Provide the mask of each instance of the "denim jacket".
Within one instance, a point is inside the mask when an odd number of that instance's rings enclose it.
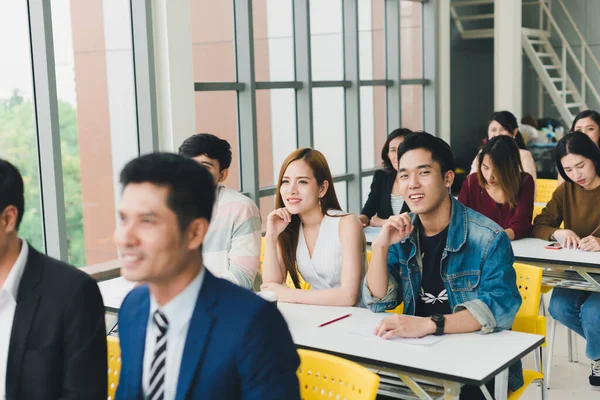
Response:
[[[468,309],[482,327],[481,333],[488,333],[501,330],[510,329],[522,301],[516,285],[516,274],[513,268],[514,257],[510,241],[503,229],[490,219],[464,206],[452,197],[452,210],[446,245],[443,251],[440,266],[440,273],[448,294],[449,307],[455,312]],[[388,288],[385,296],[380,299],[372,295],[368,287],[366,277],[363,286],[363,300],[370,310],[377,312],[393,309],[404,302],[404,314],[414,315],[416,301],[421,285],[422,272],[416,260],[416,237],[420,223],[417,217],[413,214],[413,223],[415,227],[412,234],[401,242],[390,246],[388,253]],[[509,388],[514,391],[523,384],[520,362],[510,370]]]

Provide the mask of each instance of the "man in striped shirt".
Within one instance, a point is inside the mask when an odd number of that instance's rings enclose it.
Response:
[[[194,134],[185,140],[179,148],[179,154],[193,159],[203,166],[207,168],[213,177],[216,185],[215,203],[209,229],[203,243],[202,249],[204,265],[216,276],[230,281],[244,288],[251,289],[258,271],[261,242],[261,225],[260,212],[253,201],[239,192],[222,185],[228,175],[228,169],[232,161],[231,145],[226,141],[208,133]]]

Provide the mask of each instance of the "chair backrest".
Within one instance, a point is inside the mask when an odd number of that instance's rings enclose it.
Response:
[[[539,214],[541,214],[541,213],[545,207],[546,206],[542,206],[534,205],[534,207],[532,217],[532,223]]]
[[[121,368],[121,353],[119,341],[118,337],[112,336],[107,336],[107,341],[108,373],[108,400],[112,400],[115,399],[116,390],[118,385]]]
[[[516,283],[522,298],[522,303],[515,318],[512,328],[516,331],[535,334],[545,335],[545,328],[544,332],[540,332],[541,327],[538,321],[539,307],[541,294],[542,274],[542,269],[535,266],[519,263],[515,263],[514,267],[516,274]]]
[[[547,179],[537,178],[536,181],[536,195],[535,202],[540,203],[546,203],[550,201],[555,190],[557,186],[557,180],[553,179]]]
[[[265,246],[265,241],[264,237],[261,237],[261,243],[260,258],[259,269],[262,274],[262,265],[264,260]]]
[[[372,251],[370,250],[366,250],[366,256],[367,264],[370,264],[371,257],[372,255]]]
[[[298,350],[301,362],[297,372],[300,385],[301,400],[326,399],[375,400],[380,379],[378,375],[356,363],[336,356],[309,350]]]

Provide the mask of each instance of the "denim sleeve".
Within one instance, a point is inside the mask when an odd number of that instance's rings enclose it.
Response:
[[[522,301],[516,285],[516,274],[513,267],[514,257],[510,241],[505,232],[500,232],[492,241],[485,253],[477,299],[468,301],[455,307],[454,313],[465,309],[469,310],[482,327],[481,332],[486,333],[503,330],[510,329]]]
[[[387,310],[393,309],[399,305],[398,298],[402,298],[401,293],[400,293],[402,289],[398,282],[390,272],[393,269],[399,272],[400,268],[398,250],[396,245],[391,245],[388,251],[388,286],[385,296],[381,299],[374,296],[371,292],[368,286],[366,277],[364,278],[362,292],[363,300],[368,309],[374,312],[383,312]]]

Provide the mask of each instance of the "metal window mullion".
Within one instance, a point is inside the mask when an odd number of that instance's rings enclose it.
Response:
[[[63,261],[68,261],[68,252],[61,154],[59,121],[56,82],[51,10],[50,1],[44,0],[29,0],[28,4],[34,93],[35,111],[35,126],[37,134],[37,140],[39,160],[39,169],[45,250],[48,255]]]
[[[398,84],[386,87],[386,105],[387,127],[386,132],[389,132],[402,126],[401,109],[401,61],[400,20],[400,0],[385,0],[385,37],[386,59],[386,79]]]
[[[359,51],[358,24],[358,0],[344,0],[343,6],[344,80],[351,82],[351,86],[344,89],[345,98],[346,164],[346,170],[354,179],[348,180],[347,193],[348,212],[359,214],[361,209],[362,188],[361,169],[361,137],[360,120]]]
[[[352,82],[348,80],[340,80],[338,81],[313,81],[312,83],[312,87],[315,88],[332,88],[337,87],[348,88],[352,87]]]
[[[437,55],[439,44],[437,39],[438,33],[438,2],[425,2],[422,7],[422,30],[423,78],[428,80],[434,83],[423,87],[423,124],[424,130],[435,135],[439,136],[437,120],[438,111],[437,102],[438,81],[437,66]]]
[[[241,190],[247,193],[259,205],[258,146],[256,112],[256,97],[254,55],[252,0],[234,0],[235,39],[238,82],[244,84],[245,90],[237,92],[240,160]]]
[[[296,112],[297,134],[297,143],[298,147],[314,147],[313,113],[312,104],[312,91],[311,50],[310,23],[310,0],[293,0],[294,45],[295,80],[302,84],[302,88],[296,90]]]
[[[241,91],[245,90],[246,86],[244,83],[234,82],[194,82],[194,92],[207,91]]]
[[[159,147],[157,112],[156,82],[155,67],[151,0],[131,0],[131,14],[134,68],[134,82],[135,86],[138,135],[138,147],[139,155],[158,151]]]
[[[285,89],[302,89],[303,85],[302,82],[292,81],[263,81],[259,82],[256,82],[256,90],[264,90]]]

